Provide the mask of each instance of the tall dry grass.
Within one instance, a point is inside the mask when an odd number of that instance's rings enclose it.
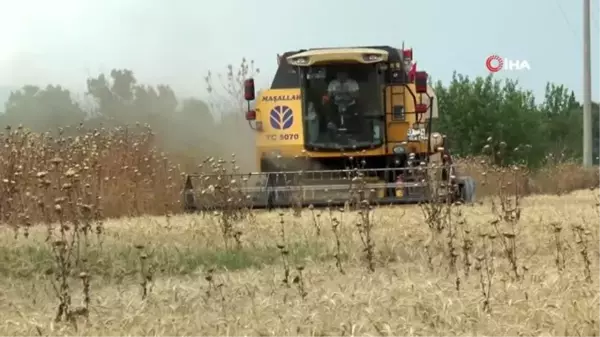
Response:
[[[182,185],[181,170],[165,154],[158,151],[154,145],[154,135],[150,129],[139,125],[129,128],[97,129],[88,130],[81,125],[78,129],[78,136],[52,137],[48,135],[32,133],[23,128],[7,129],[0,137],[0,175],[3,180],[3,192],[0,198],[0,205],[5,222],[16,225],[20,224],[18,217],[26,213],[29,222],[34,223],[41,221],[43,217],[38,204],[43,200],[52,200],[60,196],[62,184],[68,182],[73,183],[72,192],[83,202],[99,206],[97,210],[104,217],[134,216],[144,214],[162,214],[179,211],[180,190]],[[65,176],[68,171],[73,175],[69,179]]]
[[[558,164],[548,165],[543,167],[535,171],[520,175],[515,183],[521,194],[525,195],[540,194],[551,194],[560,195],[582,189],[597,188],[600,184],[600,171],[598,167],[587,168],[583,168],[580,163],[570,162],[563,162]],[[491,167],[488,163],[487,157],[479,156],[481,157],[462,158],[456,161],[459,171],[474,178],[477,184],[477,195],[482,197],[496,194],[502,183],[502,177],[512,169],[510,167],[502,168]]]
[[[147,127],[138,125],[131,127],[88,129],[83,125],[74,130],[69,131],[70,136],[58,137],[32,133],[23,128],[7,129],[0,137],[0,176],[3,180],[3,190],[0,201],[4,222],[16,225],[23,222],[36,223],[42,220],[41,210],[37,205],[42,197],[52,199],[60,194],[61,175],[72,169],[75,194],[98,206],[97,212],[104,217],[110,218],[126,216],[175,214],[182,211],[181,196],[185,172],[207,171],[207,167],[200,168],[202,163],[182,154],[174,156],[163,153],[156,146],[156,135]],[[524,194],[562,194],[578,189],[598,187],[600,182],[598,169],[583,169],[576,164],[567,163],[543,168],[537,172],[519,178],[520,191]],[[461,171],[474,177],[477,183],[477,196],[493,195],[499,188],[502,170],[492,169],[479,158],[459,159],[458,164]],[[44,185],[43,180],[52,180],[52,189]],[[231,153],[220,157],[228,163],[231,159]],[[59,166],[52,163],[53,159],[60,159]],[[27,212],[27,220],[18,218]],[[39,175],[48,172],[42,180]]]

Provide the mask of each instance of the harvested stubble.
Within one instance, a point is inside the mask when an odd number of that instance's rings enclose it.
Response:
[[[28,238],[14,238],[12,231],[6,230],[0,238],[1,255],[0,332],[7,335],[306,335],[598,335],[599,298],[598,269],[598,215],[593,192],[587,190],[561,196],[533,196],[525,199],[517,239],[520,260],[527,268],[522,281],[511,280],[509,267],[498,246],[494,254],[496,268],[491,296],[491,313],[483,312],[479,274],[473,269],[469,277],[463,276],[460,293],[455,290],[455,279],[445,261],[444,238],[436,245],[418,207],[376,208],[373,234],[377,256],[376,272],[370,273],[364,266],[362,247],[356,228],[356,215],[334,211],[332,215],[341,220],[340,228],[345,274],[339,274],[334,261],[335,241],[328,212],[321,215],[321,234],[317,236],[310,214],[297,218],[286,212],[284,218],[286,248],[289,252],[292,275],[297,275],[295,265],[302,264],[306,295],[304,300],[294,286],[288,288],[281,285],[282,271],[277,245],[282,243],[279,216],[275,213],[257,214],[256,219],[233,224],[241,235],[242,250],[225,251],[217,217],[208,216],[147,217],[108,221],[105,225],[106,234],[102,245],[94,244],[90,256],[92,283],[92,301],[89,321],[81,320],[76,331],[69,325],[52,323],[56,303],[43,272],[48,260],[44,242],[45,230],[34,228]],[[491,216],[488,202],[481,205],[463,207],[464,228],[472,232],[477,248],[478,232],[489,233]],[[137,244],[142,244],[156,270],[152,289],[146,300],[141,300],[137,274],[138,259]],[[593,282],[585,282],[579,248],[569,230],[572,225],[584,225],[589,236]],[[565,269],[561,272],[556,268],[553,223],[560,223],[564,229]],[[217,267],[209,279],[216,287],[208,298],[207,268]],[[426,246],[433,247],[433,267],[428,268]]]

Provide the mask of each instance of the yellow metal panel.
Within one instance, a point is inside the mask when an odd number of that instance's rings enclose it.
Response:
[[[390,151],[399,143],[405,141],[407,137],[407,132],[410,126],[414,121],[414,114],[407,113],[411,108],[414,112],[414,104],[410,95],[406,90],[404,86],[388,86],[386,89],[386,111],[387,137],[390,144]],[[405,120],[403,121],[393,119],[393,107],[398,105],[403,106],[405,111]]]
[[[302,121],[302,113],[300,95],[300,89],[271,89],[263,92],[257,99],[256,112],[258,121],[262,122],[263,130],[257,133],[257,146],[276,148],[297,145],[302,145],[304,141]]]

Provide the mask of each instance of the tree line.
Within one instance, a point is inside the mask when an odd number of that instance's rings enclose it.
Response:
[[[532,92],[519,87],[518,82],[508,79],[503,81],[493,78],[493,75],[471,79],[455,72],[450,82],[446,84],[437,81],[435,87],[439,109],[439,118],[434,125],[436,129],[448,136],[450,149],[455,153],[465,156],[470,156],[480,154],[489,137],[497,141],[505,141],[507,150],[502,156],[507,164],[525,160],[530,166],[536,167],[540,165],[572,160],[581,161],[583,154],[583,106],[575,97],[574,92],[562,85],[547,83],[544,96],[540,103],[536,103]],[[600,110],[598,102],[592,102],[592,130],[594,163],[598,164],[600,136]]]
[[[128,69],[114,69],[108,74],[102,74],[86,79],[86,91],[83,99],[76,100],[70,91],[58,84],[50,84],[44,87],[26,85],[19,89],[11,92],[0,116],[0,125],[23,126],[35,132],[60,132],[64,135],[74,135],[82,122],[87,129],[122,126],[149,126],[157,135],[157,142],[161,149],[180,159],[187,159],[188,162],[201,160],[207,156],[236,153],[242,165],[252,168],[254,161],[253,153],[248,152],[252,145],[252,133],[241,113],[232,113],[239,111],[243,103],[243,79],[249,76],[254,76],[258,71],[251,62],[244,61],[237,67],[229,66],[224,72],[214,75],[210,73],[204,78],[204,87],[198,90],[208,89],[211,94],[211,98],[203,100],[193,97],[180,98],[168,84],[160,84],[155,86],[139,83],[133,71]]]
[[[70,91],[56,84],[50,84],[45,87],[26,85],[10,94],[0,121],[2,125],[23,125],[34,131],[45,132],[83,123],[88,127],[96,128],[138,124],[149,125],[158,135],[159,145],[167,151],[196,159],[209,155],[236,153],[241,167],[254,170],[253,135],[243,116],[243,79],[254,75],[260,71],[244,59],[238,67],[230,65],[223,74],[209,74],[203,79],[212,99],[180,98],[168,84],[150,86],[138,82],[132,70],[115,68],[108,74],[102,74],[86,79],[86,100],[76,101]],[[439,106],[439,119],[434,122],[434,128],[447,135],[449,150],[463,156],[479,155],[489,137],[506,143],[509,150],[504,157],[507,163],[526,160],[529,165],[536,166],[549,162],[582,159],[582,104],[576,100],[573,92],[562,85],[548,83],[542,103],[535,103],[532,91],[520,88],[516,81],[509,80],[499,81],[492,76],[471,78],[455,73],[449,83],[438,82],[434,85]],[[599,148],[599,104],[593,103],[593,122],[594,162],[598,164]],[[512,151],[519,146],[522,151]]]

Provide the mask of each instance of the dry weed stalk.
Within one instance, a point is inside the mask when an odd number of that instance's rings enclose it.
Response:
[[[564,271],[565,267],[565,254],[564,249],[565,251],[563,240],[561,235],[562,233],[562,228],[561,224],[557,222],[550,223],[554,237],[555,249],[555,264],[559,272]]]
[[[236,158],[234,153],[230,161],[231,167],[228,167],[225,160],[212,157],[206,158],[202,164],[198,165],[197,182],[194,187],[200,193],[194,196],[194,202],[197,203],[202,213],[212,211],[212,215],[218,218],[220,229],[225,247],[228,251],[231,247],[231,241],[233,240],[237,248],[241,248],[242,244],[241,239],[243,232],[236,228],[236,223],[245,219],[252,220],[253,216],[252,211],[252,206],[250,202],[250,196],[243,193],[242,188],[247,187],[248,181],[248,177],[242,176],[239,172],[239,168],[236,163]]]
[[[152,254],[145,251],[145,247],[142,245],[136,245],[135,247],[139,252],[139,263],[140,267],[139,271],[141,292],[141,296],[142,300],[145,300],[151,291],[153,283],[154,275],[156,269],[155,265],[149,263],[149,259]]]
[[[583,272],[585,280],[590,283],[592,282],[591,264],[592,264],[589,251],[589,239],[588,239],[591,234],[589,230],[585,229],[583,225],[579,224],[573,226],[573,230],[575,238],[575,241],[579,249],[579,250],[583,265]]]
[[[283,276],[282,283],[288,287],[290,287],[290,280],[289,280],[291,272],[290,271],[289,255],[289,251],[287,247],[285,228],[284,214],[280,212],[280,235],[281,243],[276,245],[279,251],[282,259],[284,276]]]
[[[319,237],[321,233],[321,214],[319,213],[315,213],[314,207],[311,203],[308,208],[311,213],[312,219],[312,224],[315,229],[315,234],[318,238]]]
[[[439,180],[432,178],[438,174],[428,172],[425,179],[421,181],[426,184],[426,196],[429,200],[429,202],[420,203],[419,205],[424,217],[425,222],[432,231],[432,236],[443,232],[447,223],[448,218],[451,211],[451,202],[446,202],[446,198],[439,198],[440,194],[446,192],[447,188],[441,184],[439,184]],[[440,169],[434,165],[428,169],[434,171],[436,171]]]
[[[297,285],[297,289],[299,294],[303,300],[305,299],[308,294],[306,290],[306,288],[303,275],[304,266],[300,265],[296,267],[297,272],[297,276],[294,277],[293,282],[293,283]]]
[[[373,232],[374,223],[372,218],[373,212],[373,207],[370,202],[370,197],[375,194],[375,190],[366,191],[367,179],[363,173],[356,167],[352,167],[351,179],[349,179],[350,189],[349,199],[345,204],[345,208],[358,210],[359,219],[356,225],[363,247],[364,258],[366,262],[367,269],[371,272],[375,272],[375,244],[373,238]],[[345,209],[340,209],[342,217]],[[342,270],[341,265],[337,259],[339,265],[338,269]],[[350,162],[353,162],[353,157],[350,157]],[[339,242],[336,235],[336,244]],[[362,165],[366,164],[363,161]],[[340,256],[339,253],[335,255]]]
[[[468,229],[464,229],[463,234],[463,242],[461,247],[463,254],[463,258],[464,272],[465,278],[468,278],[470,274],[472,264],[472,258],[473,240],[471,236],[471,231]]]
[[[454,212],[449,212],[447,221],[448,239],[447,244],[448,248],[449,268],[454,274],[455,278],[455,290],[460,291],[461,284],[461,280],[460,275],[458,264],[458,259],[460,255],[459,251],[459,247],[457,246],[457,242],[459,239],[458,235],[459,231],[458,226],[464,224],[464,220],[462,218],[462,211],[458,207],[454,213],[458,219],[457,224],[455,224],[452,216]],[[463,245],[463,253],[465,252]]]
[[[425,248],[428,256],[428,264],[431,270],[433,270],[433,251],[435,248],[431,245],[440,245],[440,249],[446,252],[449,271],[454,274],[455,280],[455,289],[460,292],[461,286],[461,278],[458,263],[458,259],[460,255],[458,242],[461,234],[459,228],[466,223],[462,217],[461,202],[453,202],[453,196],[457,194],[458,186],[454,181],[456,177],[453,175],[454,169],[447,160],[443,165],[432,164],[428,169],[425,162],[421,162],[415,170],[419,175],[424,177],[421,181],[425,184],[425,195],[429,201],[419,205],[425,221],[430,230],[430,239]],[[467,239],[463,239],[463,244],[462,248],[465,264],[470,264],[469,255],[470,247]],[[440,235],[445,234],[446,238],[446,244],[442,246]],[[465,270],[465,275],[468,275],[468,265]]]
[[[373,209],[367,200],[365,199],[361,201],[361,210],[358,211],[359,217],[359,221],[357,224],[358,231],[363,245],[363,252],[364,252],[368,270],[374,273],[375,269],[375,256],[374,252],[375,244],[373,238],[373,221],[372,217]]]
[[[340,235],[339,228],[341,224],[340,220],[335,217],[331,217],[331,213],[330,215],[331,219],[330,220],[332,226],[332,230],[334,235],[335,245],[335,250],[334,257],[336,262],[336,266],[338,270],[341,274],[345,274],[342,264],[341,238]]]
[[[210,268],[207,272],[205,279],[208,283],[208,287],[205,293],[205,303],[208,304],[208,302],[211,298],[214,292],[217,291],[219,296],[219,300],[224,321],[226,322],[228,321],[227,306],[225,295],[223,290],[224,286],[224,282],[215,283],[214,268]]]
[[[526,165],[512,165],[508,168],[496,165],[499,160],[501,164],[506,156],[506,143],[501,141],[495,144],[490,136],[482,151],[489,155],[489,165],[486,174],[490,171],[494,171],[498,174],[500,186],[496,195],[492,199],[492,211],[496,218],[489,223],[493,228],[500,239],[505,257],[511,266],[512,276],[518,280],[522,278],[517,251],[518,225],[521,217],[522,209],[521,203],[522,193],[519,182],[523,177],[527,177],[528,173]],[[515,152],[524,151],[528,151],[531,147],[527,145],[522,149],[518,147],[514,149]]]
[[[5,144],[4,148],[20,156],[8,156],[8,160],[1,163],[0,168],[6,193],[2,200],[5,221],[14,226],[23,228],[25,237],[29,236],[29,230],[34,220],[47,226],[46,241],[49,245],[52,256],[52,266],[46,271],[58,302],[55,321],[69,322],[77,329],[77,317],[88,318],[91,298],[91,277],[89,269],[90,233],[94,223],[97,227],[97,238],[101,237],[102,209],[100,205],[103,181],[92,187],[93,179],[88,173],[98,168],[92,157],[98,154],[92,150],[91,155],[81,157],[84,145],[70,139],[64,138],[60,131],[57,139],[46,137],[37,138],[20,127],[13,131],[7,127],[8,135],[4,140]],[[74,295],[72,284],[77,278],[82,284],[82,306],[73,307],[72,300]],[[29,208],[30,203],[38,206],[35,208]]]
[[[475,270],[479,272],[479,281],[482,299],[483,310],[491,314],[491,302],[493,286],[493,281],[495,273],[494,258],[495,251],[494,250],[494,241],[496,238],[495,234],[480,233],[481,245],[481,254],[476,257]]]

